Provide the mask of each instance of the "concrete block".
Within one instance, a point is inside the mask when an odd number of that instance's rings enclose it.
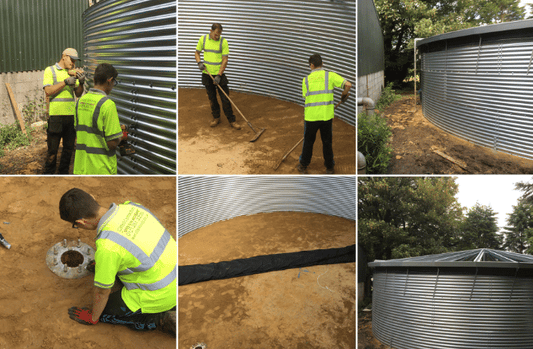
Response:
[[[0,73],[0,125],[11,124],[17,120],[11,104],[5,83],[9,83],[14,94],[18,107],[21,112],[26,104],[32,102],[37,102],[44,98],[44,92],[42,87],[44,70],[39,71],[20,72],[8,73]]]

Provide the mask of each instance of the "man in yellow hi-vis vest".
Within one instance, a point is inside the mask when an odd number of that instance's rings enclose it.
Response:
[[[334,96],[333,91],[335,87],[344,88],[341,98],[342,103],[348,98],[350,89],[352,84],[334,72],[327,71],[322,68],[322,57],[318,54],[314,54],[309,59],[309,66],[312,72],[302,80],[302,94],[305,99],[304,124],[304,139],[302,153],[299,159],[298,170],[301,174],[307,173],[307,167],[311,162],[313,147],[316,137],[316,132],[320,129],[320,134],[323,145],[323,156],[327,174],[334,174],[334,163],[332,144],[332,124],[334,116]]]
[[[102,63],[96,67],[94,75],[94,87],[76,103],[74,123],[77,137],[73,174],[117,174],[117,164],[116,149],[122,140],[127,138],[127,133],[123,131],[120,124],[116,105],[108,96],[117,82],[118,71],[110,64]]]
[[[142,331],[158,329],[175,335],[176,327],[176,302],[177,248],[176,241],[155,216],[147,209],[139,204],[128,201],[120,205],[113,204],[107,209],[99,205],[92,195],[78,188],[73,188],[62,195],[59,206],[61,219],[73,224],[73,228],[78,228],[97,231],[94,270],[94,288],[92,309],[71,307],[68,312],[71,319],[86,325],[94,325],[100,322],[126,325],[132,329]],[[112,293],[116,277],[120,280],[117,284],[121,289]]]
[[[228,63],[229,47],[227,39],[220,37],[223,29],[221,24],[217,23],[212,25],[210,33],[201,37],[200,38],[196,47],[195,58],[199,68],[202,72],[202,84],[205,86],[210,103],[212,114],[214,119],[209,126],[214,127],[218,125],[220,121],[220,107],[217,100],[217,85],[225,91],[229,95],[228,79],[224,73]],[[231,127],[240,131],[241,126],[235,122],[235,118],[230,101],[224,94],[219,91],[219,95],[222,102],[224,112]],[[200,54],[203,50],[204,61],[202,63]],[[214,81],[209,75],[210,73]]]
[[[60,174],[68,174],[76,136],[73,124],[73,120],[75,101],[74,95],[79,98],[83,92],[83,86],[85,79],[85,74],[77,71],[76,76],[69,75],[69,71],[74,69],[76,62],[79,58],[76,50],[72,48],[68,48],[63,51],[61,59],[58,63],[45,69],[43,81],[43,87],[46,95],[49,99],[49,115],[47,133],[48,156],[45,165],[45,174],[55,174],[56,169],[57,155],[61,138],[63,141],[63,148],[60,162],[58,170]]]

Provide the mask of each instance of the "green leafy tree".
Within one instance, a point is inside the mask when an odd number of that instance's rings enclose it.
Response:
[[[407,76],[413,65],[413,43],[415,38],[423,38],[484,24],[490,24],[525,19],[525,10],[519,6],[519,0],[375,0],[376,7],[384,35],[385,55],[385,76],[387,81],[401,84]]]
[[[530,240],[533,236],[533,205],[520,201],[517,205],[513,206],[513,211],[509,215],[507,221],[509,225],[505,227],[504,232],[505,238],[504,249],[518,253],[523,253],[530,248],[531,244]],[[527,252],[531,254],[531,251]]]
[[[515,190],[518,190],[523,192],[522,196],[518,200],[525,203],[533,204],[533,183],[522,182],[518,182],[516,183],[515,184]]]
[[[441,253],[453,250],[457,242],[457,234],[459,225],[462,219],[462,210],[455,197],[458,191],[458,186],[455,182],[455,178],[446,177],[436,178],[407,177],[385,178],[373,178],[360,178],[358,182],[358,240],[365,252],[369,260],[399,258],[435,253]]]
[[[458,241],[457,234],[463,217],[461,208],[455,196],[458,191],[458,186],[452,177],[429,178],[415,177],[367,177],[358,179],[358,243],[365,253],[368,263],[380,258],[384,260],[445,252],[455,250]],[[370,273],[367,273],[367,278],[365,294],[370,294]]]
[[[490,206],[481,205],[477,202],[476,205],[470,208],[462,225],[462,232],[458,246],[460,250],[464,250],[480,248],[500,249],[502,244],[502,237],[496,233],[499,229],[496,223],[497,219],[496,214]]]

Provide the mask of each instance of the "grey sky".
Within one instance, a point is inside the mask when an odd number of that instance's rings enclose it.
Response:
[[[482,205],[490,206],[497,215],[497,225],[501,230],[507,223],[508,214],[512,212],[512,206],[517,204],[517,200],[521,196],[522,192],[513,189],[516,182],[529,182],[533,179],[533,175],[463,175],[457,177],[456,182],[459,186],[459,191],[456,196],[460,204],[468,209],[475,205],[477,201]]]

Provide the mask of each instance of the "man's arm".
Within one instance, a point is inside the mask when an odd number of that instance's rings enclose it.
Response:
[[[347,79],[346,81],[343,92],[342,93],[341,99],[343,102],[348,98],[350,87],[351,89],[352,85]]]
[[[123,137],[122,137],[108,141],[106,141],[108,147],[111,151],[115,151],[118,146],[123,139]]]
[[[226,55],[227,56],[222,56],[222,61],[220,69],[218,75],[222,75],[224,72],[227,66],[228,62],[228,56]]]
[[[195,53],[195,59],[197,63],[201,62],[200,51],[196,50]]]
[[[99,318],[104,310],[108,300],[111,293],[111,289],[106,289],[94,286],[94,290],[93,297],[92,320],[95,321],[99,320]]]
[[[68,85],[63,81],[61,81],[53,85],[52,85],[44,87],[44,90],[47,98],[54,95],[58,93],[64,88]]]
[[[74,90],[76,97],[81,97],[82,94],[84,89],[83,90],[83,85],[80,83],[78,87]]]

